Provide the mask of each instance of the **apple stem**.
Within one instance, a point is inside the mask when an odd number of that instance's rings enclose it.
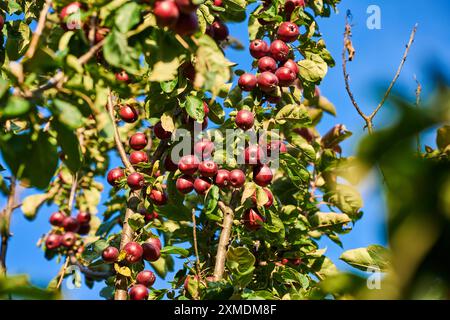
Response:
[[[234,216],[234,210],[239,198],[239,190],[234,190],[230,202],[230,206],[228,206],[223,202],[219,200],[218,205],[223,214],[222,230],[220,235],[214,270],[214,277],[216,281],[220,281],[223,277],[225,267],[227,248],[229,242],[232,229],[233,222]]]

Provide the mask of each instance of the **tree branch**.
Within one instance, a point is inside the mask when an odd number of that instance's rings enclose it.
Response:
[[[218,205],[223,214],[222,230],[220,235],[214,270],[214,277],[217,282],[222,279],[224,274],[226,258],[227,248],[231,234],[234,216],[234,210],[237,203],[239,199],[239,190],[234,190],[230,202],[230,207],[221,201],[218,202]]]
[[[389,96],[391,91],[400,75],[401,72],[408,56],[410,49],[414,41],[417,30],[418,24],[416,24],[413,28],[407,45],[400,64],[394,77],[383,97],[383,98],[379,104],[370,116],[371,121],[372,120],[380,109],[382,107]]]
[[[72,175],[72,184],[69,197],[68,204],[68,208],[69,214],[71,214],[73,209],[74,201],[78,184],[78,173],[76,173]]]
[[[30,45],[25,55],[25,57],[29,58],[30,59],[33,57],[35,52],[44,28],[45,28],[45,24],[47,15],[51,6],[52,2],[51,0],[46,0],[46,1],[42,10],[41,10],[37,26],[31,40]]]
[[[132,173],[136,172],[135,170],[129,161],[123,145],[120,139],[120,136],[116,122],[114,112],[114,108],[111,91],[108,96],[108,101],[107,105],[109,114],[113,125],[114,132],[114,136],[116,148],[124,165],[128,171]],[[120,250],[122,250],[127,243],[133,240],[133,231],[127,222],[129,218],[134,212],[130,207],[130,203],[140,196],[136,193],[131,190],[127,202],[127,207],[123,223],[123,227],[121,237]],[[128,278],[120,274],[116,274],[115,293],[114,300],[127,300],[128,284]]]
[[[15,203],[16,193],[16,181],[15,177],[11,177],[11,181],[6,206],[3,210],[0,216],[1,239],[0,260],[0,275],[6,275],[7,272],[6,257],[8,245],[8,241],[10,236],[10,224],[11,216],[15,207],[16,207]]]
[[[197,228],[196,223],[196,217],[195,215],[196,211],[194,207],[192,210],[193,232],[194,250],[196,258],[196,266],[197,276],[201,277],[200,276],[200,262],[198,250],[197,236],[196,229]]]

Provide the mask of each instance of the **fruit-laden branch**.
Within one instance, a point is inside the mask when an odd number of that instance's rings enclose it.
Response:
[[[17,206],[15,205],[16,191],[16,182],[15,177],[11,177],[11,179],[9,191],[6,206],[2,211],[0,215],[1,240],[0,259],[0,275],[6,275],[7,271],[6,261],[6,257],[8,245],[8,241],[10,236],[10,224],[11,216],[14,210]]]
[[[344,45],[342,55],[342,66],[346,90],[353,106],[366,123],[365,128],[366,126],[370,135],[373,131],[373,119],[384,104],[388,98],[394,86],[400,75],[409,53],[411,47],[414,41],[418,26],[417,24],[414,26],[401,61],[396,73],[378,106],[373,111],[370,115],[366,115],[359,106],[351,90],[349,82],[350,77],[347,70],[347,62],[352,61],[355,54],[355,50],[351,41],[352,33],[351,25],[348,20],[351,13],[347,13],[344,36]]]
[[[52,2],[52,0],[46,0],[46,1],[42,10],[41,10],[37,26],[30,43],[30,45],[25,55],[27,58],[31,59],[34,55],[35,52],[44,28],[45,26],[46,18],[51,6]]]
[[[235,190],[232,195],[229,207],[221,201],[218,202],[218,205],[223,214],[222,230],[220,235],[214,270],[214,277],[217,282],[222,279],[224,274],[226,258],[227,248],[229,242],[232,229],[233,222],[234,216],[234,211],[239,198],[239,191]]]
[[[134,173],[135,171],[127,156],[123,145],[121,141],[119,132],[114,113],[114,107],[112,93],[108,94],[108,103],[107,103],[109,115],[113,125],[114,131],[114,137],[116,148],[123,163],[126,168],[130,173]],[[120,250],[122,250],[128,242],[132,241],[133,237],[133,231],[128,222],[129,217],[135,212],[130,208],[130,204],[137,198],[140,196],[132,191],[131,190],[129,196],[127,200],[127,206],[123,223],[123,227],[121,237]],[[118,273],[117,272],[116,278],[115,289],[115,300],[126,300],[127,298],[128,286],[127,277]]]

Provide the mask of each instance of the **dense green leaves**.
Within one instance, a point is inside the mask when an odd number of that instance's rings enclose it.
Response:
[[[361,270],[366,271],[370,268],[374,268],[383,271],[388,271],[390,264],[390,255],[389,251],[385,248],[379,245],[372,245],[366,248],[361,248],[349,250],[344,252],[339,258],[344,261],[350,265],[356,268]]]

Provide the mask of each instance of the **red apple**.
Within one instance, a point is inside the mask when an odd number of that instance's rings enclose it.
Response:
[[[271,55],[276,61],[283,62],[287,61],[290,53],[290,49],[288,45],[284,42],[280,40],[276,40],[271,43],[270,48],[270,53]]]
[[[134,134],[130,137],[129,142],[130,147],[134,150],[141,150],[145,148],[147,146],[148,142],[146,135],[143,133],[139,132]]]
[[[131,190],[138,190],[143,188],[145,184],[144,176],[142,174],[135,172],[136,173],[131,173],[127,178],[127,183]]]
[[[200,195],[205,195],[210,188],[212,184],[210,179],[206,177],[198,177],[200,178],[196,178],[194,182],[194,188],[196,192]]]
[[[221,21],[217,19],[211,24],[211,28],[213,33],[213,38],[217,41],[221,41],[225,40],[228,36],[229,34],[229,30],[227,26]]]
[[[115,74],[115,77],[117,81],[126,83],[130,83],[131,81],[130,77],[126,71],[123,70]]]
[[[258,213],[257,209],[254,209],[250,208],[245,211],[242,218],[245,226],[248,230],[255,231],[256,231],[262,228],[262,224],[264,223],[264,218]]]
[[[158,206],[162,206],[166,204],[167,202],[167,197],[165,193],[160,191],[156,189],[152,189],[149,195],[149,199],[156,205]]]
[[[273,195],[271,191],[269,189],[265,188],[263,189],[267,195],[268,199],[268,200],[264,205],[265,208],[268,208],[272,206],[273,202]],[[251,198],[252,201],[256,206],[257,202],[256,191]]]
[[[250,52],[253,57],[257,59],[259,59],[269,54],[269,47],[267,43],[263,40],[259,39],[255,39],[257,40],[253,40],[250,44]]]
[[[91,214],[89,212],[81,211],[79,211],[76,217],[77,221],[81,224],[88,224],[90,222],[91,218]]]
[[[147,261],[153,262],[159,259],[161,255],[160,250],[160,249],[158,246],[151,242],[147,242],[142,245],[143,251],[143,259]]]
[[[215,179],[215,184],[221,188],[225,188],[229,185],[230,181],[230,173],[228,170],[224,169],[219,169],[217,172]]]
[[[265,187],[271,183],[273,176],[271,169],[266,165],[262,165],[260,166],[256,166],[253,171],[253,179],[256,184],[260,186]]]
[[[62,226],[65,218],[66,218],[66,214],[65,214],[61,212],[54,212],[50,217],[49,221],[51,225],[58,226]]]
[[[119,254],[119,250],[115,247],[110,246],[103,250],[102,254],[102,258],[105,262],[109,262],[109,263],[117,261]]]
[[[149,159],[147,153],[143,151],[134,151],[130,153],[129,160],[132,165],[136,165],[142,163],[148,163]]]
[[[265,155],[263,150],[257,145],[254,145],[247,147],[244,152],[245,163],[248,164],[252,164],[254,165],[263,163],[265,159]]]
[[[128,242],[123,248],[126,254],[125,260],[129,263],[135,263],[141,260],[141,259],[143,255],[143,248],[139,243],[135,242],[131,241],[133,242]]]
[[[123,121],[129,123],[133,123],[138,120],[138,114],[137,110],[132,106],[127,104],[125,105],[120,106],[119,113],[119,115]]]
[[[299,73],[299,67],[297,63],[293,60],[292,59],[288,59],[282,66],[291,69],[297,76]]]
[[[75,217],[68,216],[64,218],[63,225],[62,225],[65,230],[65,231],[78,232],[79,228],[80,228],[80,224]]]
[[[61,236],[57,234],[51,234],[47,236],[45,243],[45,247],[49,250],[53,250],[59,248],[61,245]]]
[[[134,285],[130,288],[129,293],[130,300],[147,300],[148,298],[148,290],[146,286],[139,284],[135,284],[137,285]]]
[[[292,69],[285,67],[281,67],[276,70],[275,74],[278,79],[279,85],[284,86],[290,86],[294,82],[297,77],[297,74],[292,71]]]
[[[273,58],[268,56],[264,56],[258,60],[258,70],[259,72],[263,72],[268,71],[273,73],[274,72],[277,70],[277,63]]]
[[[176,183],[176,187],[179,192],[183,194],[187,194],[191,192],[194,188],[194,180],[191,176],[187,175],[183,175],[177,179]]]
[[[69,248],[71,248],[75,243],[77,239],[76,234],[72,232],[67,232],[63,234],[61,238],[61,243],[64,247]]]
[[[236,188],[239,188],[243,186],[245,182],[245,175],[243,171],[239,169],[235,169],[231,171],[229,175],[229,180],[231,185]]]
[[[257,79],[255,75],[249,73],[245,73],[241,75],[238,81],[238,84],[242,91],[251,91],[256,88],[257,83]]]
[[[153,12],[157,20],[157,24],[161,27],[169,26],[173,26],[177,22],[179,15],[179,10],[177,6],[173,0],[165,0],[161,1],[155,1]]]
[[[197,16],[195,12],[194,12],[186,14],[187,13],[181,13],[174,28],[175,32],[182,36],[194,34],[198,29],[199,26]]]
[[[156,137],[162,140],[163,140],[171,138],[172,134],[171,132],[164,130],[164,129],[161,122],[159,122],[155,124],[153,128],[153,131]],[[170,0],[166,0],[168,1]]]
[[[110,185],[115,186],[118,184],[119,180],[120,180],[125,177],[125,175],[122,169],[118,168],[116,168],[109,171],[107,177],[107,181]]]
[[[181,158],[178,164],[178,169],[183,173],[188,175],[192,175],[196,172],[198,168],[199,162],[198,158],[194,155],[186,155]]]
[[[144,271],[139,272],[137,276],[136,277],[136,282],[139,284],[143,285],[148,288],[152,286],[154,283],[156,279],[156,278],[155,274],[151,271],[147,270],[142,270]]]
[[[236,115],[235,122],[237,126],[238,127],[245,131],[248,130],[253,127],[255,118],[253,113],[251,111],[243,109],[243,110],[238,111]]]
[[[298,27],[295,23],[289,22],[284,22],[278,27],[277,34],[278,38],[283,41],[288,42],[293,42],[297,39],[299,35],[299,31]]]
[[[214,177],[216,174],[218,170],[218,167],[216,163],[212,160],[206,160],[200,163],[198,168],[200,175],[201,175],[205,177]]]
[[[270,72],[266,71],[258,75],[257,80],[258,86],[263,92],[267,92],[267,93],[271,92],[275,90],[279,83],[279,81],[276,75]]]
[[[194,147],[194,151],[195,155],[201,159],[209,158],[214,150],[215,147],[213,142],[209,140],[205,139],[203,139],[195,143]]]

